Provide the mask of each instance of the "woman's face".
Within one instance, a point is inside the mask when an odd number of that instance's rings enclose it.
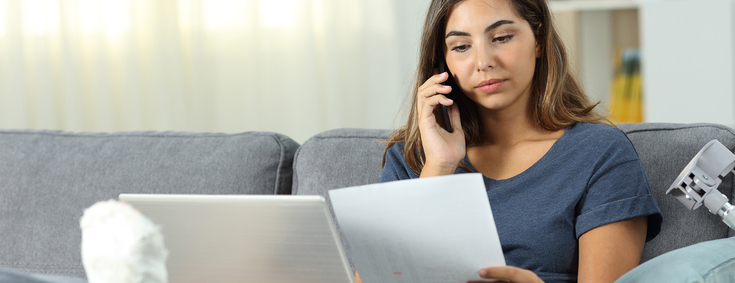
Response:
[[[515,110],[527,107],[537,57],[541,54],[530,26],[524,19],[514,13],[508,0],[465,0],[452,8],[449,13],[445,35],[445,54],[446,62],[461,90],[471,99],[484,108],[492,110],[502,110],[514,106]]]

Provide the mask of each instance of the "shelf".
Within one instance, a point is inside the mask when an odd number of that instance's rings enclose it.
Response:
[[[609,95],[611,80],[614,75],[612,60],[615,48],[621,46],[640,46],[643,86],[644,122],[687,123],[715,123],[731,126],[735,125],[735,28],[735,0],[567,0],[549,0],[549,6],[554,15],[558,32],[566,44],[572,67],[576,69],[588,95],[595,101],[602,101],[604,106]],[[696,40],[681,40],[683,34],[696,34]],[[697,82],[693,83],[679,83],[675,82]]]
[[[578,74],[578,78],[582,83],[588,96],[594,101],[600,101],[603,107],[607,107],[610,94],[611,79],[615,76],[613,61],[616,47],[634,47],[639,46],[639,10],[647,0],[556,0],[549,2],[558,33],[564,42],[568,53],[571,68]]]
[[[550,9],[553,12],[583,11],[598,11],[611,10],[632,9],[636,9],[640,6],[640,2],[636,0],[557,0],[553,1],[549,1]]]

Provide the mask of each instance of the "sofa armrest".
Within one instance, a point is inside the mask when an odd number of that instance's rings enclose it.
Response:
[[[711,214],[705,207],[690,212],[675,197],[665,194],[671,184],[688,163],[706,143],[713,139],[717,139],[725,145],[731,151],[735,150],[735,130],[725,126],[714,124],[680,124],[658,123],[619,124],[619,126],[627,135],[632,142],[641,159],[647,174],[653,195],[657,202],[664,217],[660,234],[654,239],[646,244],[643,254],[642,262],[669,251],[704,241],[734,236],[733,231],[723,224],[718,216]],[[725,178],[718,189],[729,198],[733,200],[733,177],[731,173]]]

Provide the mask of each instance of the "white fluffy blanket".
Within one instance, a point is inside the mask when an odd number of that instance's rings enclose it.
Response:
[[[166,283],[168,279],[166,264],[168,253],[164,245],[163,236],[157,226],[130,205],[112,200],[97,203],[86,209],[80,221],[82,233],[82,244],[81,248],[83,264],[89,283]]]

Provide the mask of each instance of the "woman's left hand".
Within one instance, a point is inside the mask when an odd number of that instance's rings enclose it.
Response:
[[[512,283],[544,283],[533,271],[511,266],[504,266],[502,267],[490,267],[481,269],[479,273],[480,277],[490,279],[497,279],[509,281]],[[489,281],[471,281],[467,283],[471,283],[487,282]]]

